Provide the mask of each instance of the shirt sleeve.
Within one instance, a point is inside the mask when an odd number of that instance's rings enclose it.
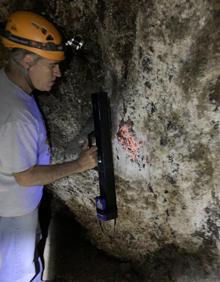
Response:
[[[24,171],[35,165],[37,163],[38,141],[38,131],[37,127],[30,122],[30,123],[22,121],[16,121],[12,122],[9,122],[0,127],[0,170],[6,173],[15,173]]]

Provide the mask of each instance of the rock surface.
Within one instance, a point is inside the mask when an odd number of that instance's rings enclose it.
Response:
[[[50,16],[68,38],[75,34],[81,35],[85,42],[84,49],[78,53],[68,53],[68,59],[64,66],[63,77],[50,96],[45,94],[40,97],[40,102],[47,121],[53,153],[53,162],[61,162],[77,157],[80,149],[79,143],[92,128],[90,94],[96,91],[107,91],[111,97],[112,113],[112,138],[116,179],[117,199],[119,215],[115,230],[112,222],[102,223],[106,233],[102,233],[96,219],[94,198],[98,193],[98,174],[92,171],[64,179],[55,183],[50,188],[73,212],[78,220],[86,229],[92,241],[98,247],[115,256],[135,261],[142,270],[148,273],[148,281],[218,281],[219,246],[220,170],[220,141],[219,137],[220,103],[219,89],[220,83],[220,55],[219,51],[220,37],[219,29],[220,17],[220,6],[217,0],[139,0],[117,1],[92,0],[70,1],[53,0],[39,2],[35,8]],[[154,279],[160,273],[160,280]],[[172,269],[176,261],[177,267]]]

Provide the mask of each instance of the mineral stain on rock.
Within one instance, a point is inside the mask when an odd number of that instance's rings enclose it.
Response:
[[[117,133],[117,137],[118,141],[121,145],[125,151],[127,151],[130,156],[130,160],[133,161],[137,162],[138,161],[139,153],[139,149],[142,143],[142,141],[138,141],[134,130],[133,127],[133,122],[129,119],[126,121],[122,120],[120,123],[119,128]]]

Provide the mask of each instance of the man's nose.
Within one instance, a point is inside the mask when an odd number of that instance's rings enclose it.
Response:
[[[62,75],[60,70],[60,66],[58,65],[56,65],[54,69],[54,73],[56,77],[61,77]]]

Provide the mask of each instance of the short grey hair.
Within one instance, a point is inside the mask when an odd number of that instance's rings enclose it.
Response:
[[[33,57],[33,61],[34,63],[41,58],[39,55],[35,54],[34,53],[24,49],[17,48],[13,48],[9,50],[9,62],[8,62],[10,66],[14,65],[16,62],[16,64],[20,62],[20,60],[22,60],[23,59],[25,55],[31,55]]]

